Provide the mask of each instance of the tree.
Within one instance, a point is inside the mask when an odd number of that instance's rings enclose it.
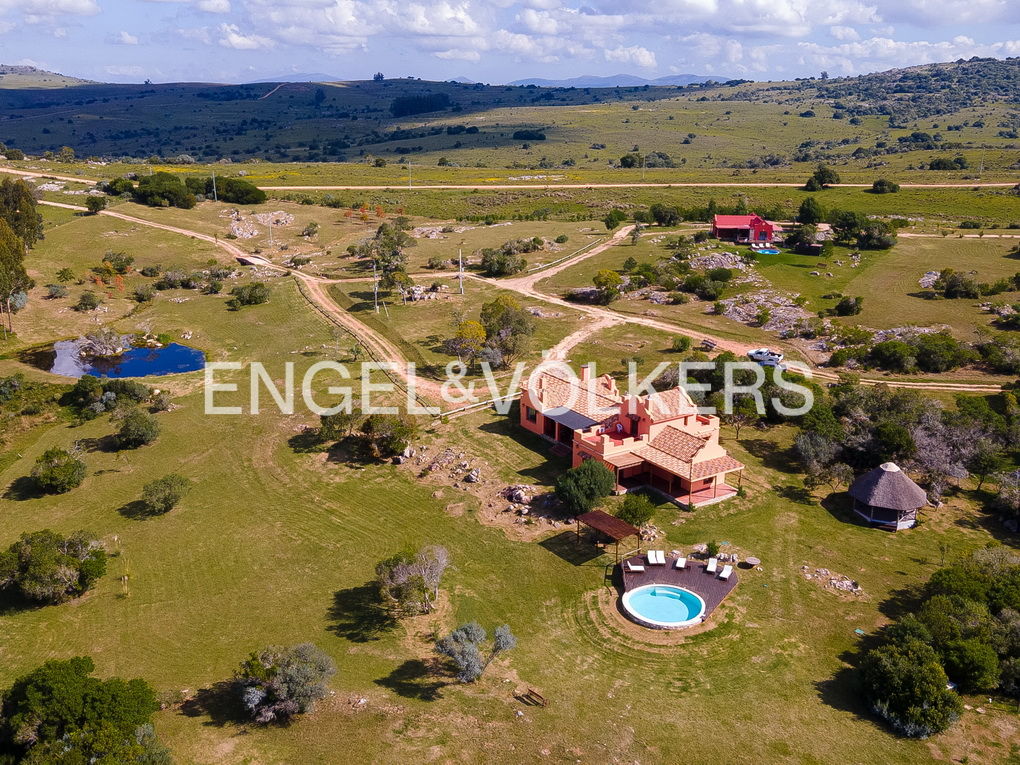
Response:
[[[485,331],[485,338],[488,346],[497,349],[503,363],[511,363],[525,352],[535,331],[535,322],[533,316],[510,294],[501,294],[493,300],[483,304],[480,313],[480,321]]]
[[[685,353],[690,350],[692,342],[690,337],[685,335],[681,335],[673,338],[671,349],[673,352],[680,353]]]
[[[57,280],[62,283],[68,283],[76,280],[77,278],[73,270],[68,267],[63,267],[56,274]]]
[[[26,248],[30,249],[34,247],[37,241],[43,239],[43,219],[37,208],[34,189],[21,179],[4,178],[0,183],[0,217],[23,243]]]
[[[57,162],[68,163],[74,162],[75,158],[75,153],[72,147],[66,146],[60,147],[60,149],[55,158]]]
[[[590,510],[598,504],[600,500],[610,495],[616,487],[615,475],[599,461],[591,459],[584,461],[579,465],[562,473],[556,482],[555,493],[558,498],[566,507],[569,513],[575,516]]]
[[[874,457],[879,463],[907,459],[913,456],[916,452],[916,445],[910,433],[904,426],[897,423],[887,421],[879,424],[873,432],[874,446]]]
[[[527,259],[515,252],[508,252],[502,249],[485,248],[482,253],[481,265],[485,275],[492,277],[511,275],[521,272],[527,267]]]
[[[135,448],[152,443],[158,438],[161,428],[155,417],[139,408],[132,408],[122,417],[117,434],[117,438],[120,448]]]
[[[655,506],[647,496],[643,494],[627,493],[616,515],[621,519],[634,526],[639,528],[645,525],[654,515]]]
[[[815,191],[823,189],[826,187],[840,182],[840,178],[837,172],[832,168],[821,162],[816,168],[805,188],[810,191]],[[814,180],[814,184],[809,183]],[[809,188],[812,184],[814,188]]]
[[[56,604],[84,594],[106,571],[106,554],[99,541],[82,530],[66,538],[49,529],[41,531],[25,533],[4,552],[0,554],[0,588],[13,588],[25,599],[39,603]]]
[[[80,312],[88,312],[97,309],[103,302],[101,298],[94,292],[90,290],[85,290],[80,296],[78,301],[73,307],[74,310]]]
[[[618,208],[614,208],[604,217],[603,222],[608,230],[614,230],[623,222],[627,219],[626,213],[622,210]]]
[[[37,459],[32,471],[32,477],[41,490],[48,493],[64,493],[80,485],[84,480],[86,473],[86,464],[66,450],[54,447],[47,450]]]
[[[376,567],[376,583],[381,600],[393,610],[402,614],[431,614],[438,596],[442,577],[451,562],[447,549],[438,545],[424,546],[415,553],[400,553],[379,563]]]
[[[809,224],[814,225],[824,221],[825,217],[824,211],[820,203],[813,197],[806,197],[801,204],[796,217],[797,222],[804,224]]]
[[[368,416],[362,424],[361,428],[362,440],[369,455],[375,459],[401,454],[405,451],[410,441],[417,433],[417,426],[414,420],[408,416],[383,414],[376,413]]]
[[[87,209],[90,214],[94,215],[107,208],[107,197],[90,195],[85,200]]]
[[[676,226],[683,221],[683,217],[678,207],[659,203],[655,203],[650,206],[649,211],[650,215],[657,225],[668,227]]]
[[[265,283],[259,282],[254,282],[249,284],[234,287],[231,291],[232,298],[227,301],[227,305],[233,310],[237,310],[244,306],[263,304],[269,301],[270,293],[270,289]]]
[[[457,327],[454,337],[446,341],[445,345],[448,351],[456,354],[461,361],[465,361],[469,364],[480,356],[486,340],[486,331],[480,322],[472,320],[461,321]]]
[[[65,660],[51,660],[16,680],[3,695],[3,705],[0,717],[0,749],[17,752],[20,762],[72,765],[80,763],[144,763],[148,765],[170,765],[169,751],[156,739],[151,723],[152,716],[158,708],[155,691],[144,680],[113,677],[100,680],[91,676],[95,668],[89,657],[76,657]]]
[[[874,181],[871,189],[872,193],[879,194],[894,193],[899,192],[900,188],[899,184],[886,179],[879,179]]]
[[[970,473],[978,478],[977,489],[979,492],[988,476],[1006,469],[1006,461],[997,445],[988,439],[982,439],[978,444],[978,448],[965,465]]]
[[[734,399],[731,412],[721,414],[721,421],[734,427],[734,435],[739,440],[740,430],[746,425],[753,425],[759,422],[762,416],[757,409],[757,404],[754,398],[748,395],[742,395]]]
[[[15,303],[34,285],[34,281],[28,276],[24,266],[25,243],[18,237],[13,229],[4,219],[0,217],[0,321],[3,325],[5,336],[8,331],[13,331],[12,316],[16,309]],[[3,312],[8,316],[5,323],[3,319]]]
[[[599,301],[604,304],[608,304],[618,297],[620,293],[620,287],[623,283],[623,278],[616,271],[608,269],[602,269],[597,272],[593,278],[593,283],[598,291]]]
[[[255,723],[285,722],[295,715],[310,711],[316,702],[326,697],[328,693],[327,681],[336,673],[336,667],[331,657],[310,642],[288,647],[272,646],[251,654],[235,674],[234,685],[238,698]]]
[[[143,176],[133,190],[134,199],[138,203],[156,207],[175,207],[187,209],[194,207],[197,201],[195,195],[189,191],[182,177],[166,172],[157,172],[151,175]]]
[[[380,72],[376,72],[373,76],[373,81],[380,82],[384,80],[385,79],[384,74]]]
[[[323,442],[327,441],[338,442],[351,436],[360,425],[362,421],[362,415],[354,406],[349,407],[343,407],[335,413],[320,415],[320,426],[318,430],[318,438]]]
[[[502,625],[496,628],[492,645],[487,657],[483,658],[481,647],[487,639],[487,632],[476,622],[469,622],[456,629],[449,635],[437,641],[435,648],[436,653],[448,657],[457,668],[457,679],[464,683],[469,683],[477,681],[491,662],[499,655],[514,648],[517,642],[508,625]]]
[[[176,506],[191,489],[192,482],[187,478],[174,472],[146,484],[143,488],[142,497],[143,502],[150,513],[161,514],[168,512]]]
[[[924,738],[943,731],[959,718],[962,711],[962,702],[955,693],[947,689],[948,679],[933,648],[919,641],[909,639],[902,642],[883,645],[866,653],[861,662],[861,674],[865,697],[873,709],[898,732],[909,737]]]
[[[962,691],[969,693],[994,690],[999,685],[1000,664],[995,649],[988,643],[975,638],[952,642],[943,650],[947,675],[957,683]]]

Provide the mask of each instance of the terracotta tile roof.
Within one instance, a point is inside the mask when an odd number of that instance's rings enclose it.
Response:
[[[697,479],[706,477],[733,470],[742,469],[744,465],[730,456],[724,456],[700,462],[693,465],[693,479]]]
[[[681,388],[677,387],[656,393],[648,397],[648,411],[653,421],[660,421],[664,419],[669,419],[686,414],[696,414],[697,408],[687,392]]]
[[[545,370],[533,384],[540,391],[543,410],[566,407],[596,421],[602,421],[612,414],[622,402],[622,397],[613,394],[609,382],[603,378],[598,378],[585,382],[573,379],[564,379],[550,370]]]
[[[697,454],[705,445],[706,441],[672,426],[667,426],[650,441],[649,446],[686,462],[692,462]]]

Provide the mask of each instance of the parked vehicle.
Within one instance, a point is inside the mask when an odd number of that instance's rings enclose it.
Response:
[[[766,347],[764,348],[752,349],[747,352],[747,356],[752,360],[767,366],[775,366],[784,360],[784,356],[781,352],[775,351]]]

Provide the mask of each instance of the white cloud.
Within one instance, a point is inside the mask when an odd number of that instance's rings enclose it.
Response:
[[[829,28],[830,34],[836,39],[843,41],[855,41],[860,39],[860,35],[855,28],[847,26],[836,25]]]
[[[159,3],[170,3],[187,5],[208,13],[217,13],[221,14],[230,12],[231,8],[230,0],[145,0],[146,2]]]
[[[639,46],[631,46],[629,47],[619,47],[612,49],[606,49],[603,51],[605,59],[609,61],[631,64],[644,68],[654,68],[657,66],[656,57],[654,53],[643,47]]]
[[[218,42],[221,46],[237,50],[253,50],[271,48],[275,46],[274,41],[266,37],[253,34],[242,34],[236,24],[221,24],[219,28],[220,38]]]
[[[479,52],[475,50],[467,50],[450,49],[437,52],[434,55],[438,58],[446,60],[461,60],[465,61],[476,62],[480,60],[481,56]]]
[[[113,44],[133,46],[138,45],[139,41],[138,37],[126,31],[121,31],[109,37],[108,41]]]
[[[142,76],[146,73],[141,66],[133,65],[111,65],[105,67],[104,71],[108,74],[115,76],[126,77],[132,77],[137,78]]]

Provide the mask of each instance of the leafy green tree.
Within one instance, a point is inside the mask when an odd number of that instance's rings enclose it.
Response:
[[[91,676],[95,668],[89,657],[76,657],[65,660],[51,660],[16,680],[4,694],[0,728],[0,748],[10,747],[26,763],[73,765],[92,763],[99,765],[127,764],[170,765],[169,752],[155,737],[151,723],[152,716],[158,707],[154,690],[142,679],[125,680],[115,677],[100,680]]]
[[[269,287],[265,284],[261,282],[254,282],[249,284],[236,286],[231,291],[232,298],[227,301],[227,305],[233,310],[237,310],[243,306],[256,305],[268,302],[271,293]]]
[[[943,651],[947,675],[956,682],[962,691],[970,693],[995,690],[999,683],[1000,667],[998,655],[989,643],[973,638],[954,642],[946,646]]]
[[[56,274],[57,280],[62,283],[68,283],[78,280],[73,270],[67,266],[59,270]]]
[[[934,650],[929,646],[916,640],[906,640],[902,642],[887,644],[867,652],[862,659],[860,669],[865,696],[873,710],[905,737],[924,738],[945,731],[958,719],[962,711],[962,701],[955,693],[947,689],[948,679]]]
[[[879,424],[875,429],[873,433],[874,442],[873,451],[875,458],[879,463],[907,459],[913,456],[916,452],[916,446],[910,433],[904,426],[897,423],[887,421]]]
[[[48,493],[64,493],[80,485],[84,480],[86,473],[86,464],[66,450],[54,447],[47,450],[37,459],[32,471],[32,476],[39,488]]]
[[[296,715],[311,711],[316,703],[328,695],[328,681],[336,672],[336,666],[331,657],[310,642],[289,647],[271,646],[250,655],[235,674],[234,681],[237,697],[255,723],[285,722]]]
[[[613,270],[609,269],[602,269],[597,272],[593,278],[593,283],[598,291],[599,302],[606,304],[610,303],[618,297],[620,293],[620,288],[623,283],[623,279],[620,274]]]
[[[143,488],[142,501],[150,513],[163,514],[174,508],[187,494],[191,490],[192,482],[187,478],[174,472],[146,484]]]
[[[317,437],[323,442],[329,441],[336,442],[343,440],[351,436],[356,429],[361,425],[363,415],[352,406],[348,410],[343,408],[334,413],[320,415],[320,425]]]
[[[555,494],[571,514],[575,516],[591,510],[604,498],[612,494],[616,485],[614,474],[600,462],[593,460],[584,460],[581,464],[562,473],[556,481]]]
[[[125,413],[120,422],[120,426],[117,432],[117,439],[121,448],[135,448],[150,444],[158,438],[161,430],[159,423],[154,416],[139,408],[132,408]]]
[[[459,323],[453,337],[446,341],[445,346],[448,351],[456,354],[460,360],[472,364],[481,354],[486,342],[486,330],[479,321],[467,320]]]
[[[614,208],[603,219],[605,225],[608,230],[613,230],[619,227],[619,225],[627,219],[626,213],[622,210],[618,208]]]
[[[443,546],[432,545],[423,547],[416,552],[403,552],[382,561],[376,566],[376,584],[381,600],[386,607],[397,614],[427,614],[433,611],[437,599],[442,578],[450,563],[449,552]]]
[[[90,214],[94,215],[107,208],[107,197],[90,195],[85,200],[87,209]]]
[[[161,171],[141,178],[133,191],[135,201],[141,204],[157,207],[176,207],[186,209],[194,207],[197,201],[194,194],[190,192],[181,177],[171,173]]]
[[[85,290],[80,296],[78,301],[73,307],[74,310],[80,312],[88,312],[97,309],[103,302],[101,298],[94,292],[90,290]]]
[[[362,424],[361,429],[362,440],[369,455],[376,459],[402,454],[417,433],[417,423],[409,416],[383,414],[376,413],[368,416]]]
[[[819,202],[813,197],[806,197],[801,204],[796,217],[797,222],[804,224],[809,224],[814,225],[822,222],[825,218],[824,210]]]
[[[685,353],[690,350],[692,342],[690,337],[685,335],[674,336],[671,347],[672,352],[681,353]]]
[[[649,209],[649,213],[656,224],[665,227],[671,227],[679,225],[683,220],[682,213],[678,207],[659,203],[653,203]]]
[[[871,189],[872,193],[878,194],[895,193],[900,191],[900,185],[887,179],[879,179],[874,181]]]
[[[12,316],[17,307],[15,303],[34,285],[34,281],[29,277],[24,266],[25,244],[3,218],[0,218],[0,323],[3,323],[4,332],[13,331]],[[6,322],[2,319],[6,313]]]
[[[0,588],[12,588],[27,600],[41,603],[56,604],[83,594],[106,572],[106,555],[99,541],[82,531],[65,538],[48,529],[24,534],[4,552],[0,554]]]
[[[653,517],[655,506],[645,494],[627,493],[616,515],[621,519],[634,526],[639,528],[647,523]]]
[[[0,183],[0,217],[9,227],[26,248],[30,249],[34,247],[37,241],[43,239],[43,219],[37,208],[37,203],[33,189],[24,180],[5,178]]]

